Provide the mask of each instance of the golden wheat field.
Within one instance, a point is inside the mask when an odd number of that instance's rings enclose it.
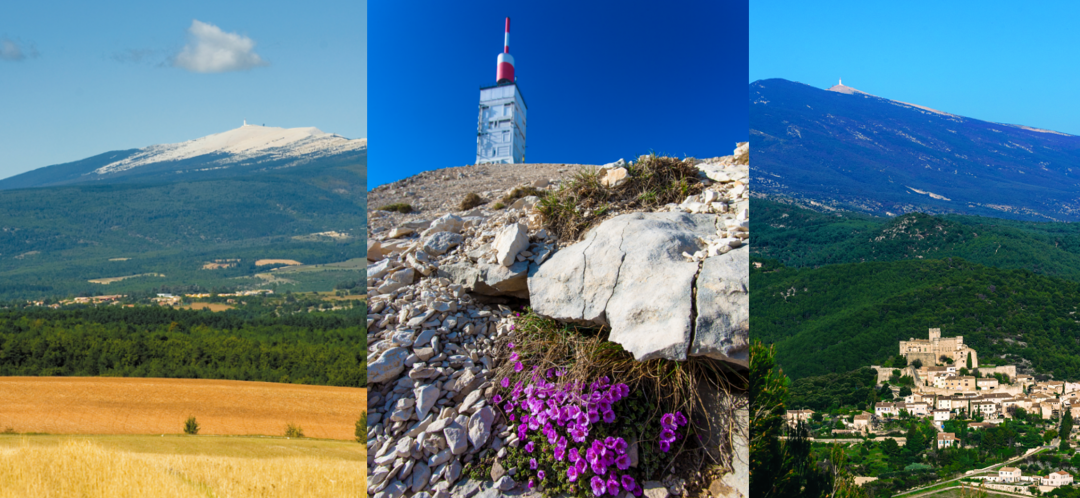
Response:
[[[355,439],[355,424],[367,405],[365,389],[338,387],[198,379],[162,379],[83,377],[0,377],[0,431],[9,430],[20,433],[77,434],[182,434],[185,420],[194,415],[200,427],[199,435],[283,435],[287,424],[299,425],[308,438],[351,440]]]
[[[131,497],[135,498],[168,497],[332,497],[361,496],[366,489],[366,472],[361,444],[350,443],[359,449],[356,459],[307,455],[242,457],[207,454],[137,452],[118,449],[126,444],[150,449],[161,436],[126,436],[128,440],[119,445],[89,437],[69,436],[58,441],[39,436],[0,436],[0,497]],[[197,445],[211,439],[227,439],[231,446],[249,446],[254,438],[186,437],[171,436]],[[301,445],[305,440],[275,441],[282,447]],[[347,442],[315,442],[345,446]],[[276,455],[282,452],[269,451],[266,455]],[[149,441],[134,441],[141,438]]]

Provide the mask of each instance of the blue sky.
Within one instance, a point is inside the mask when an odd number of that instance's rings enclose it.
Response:
[[[49,165],[77,160],[108,151],[184,141],[238,127],[245,118],[249,123],[285,127],[315,127],[350,138],[367,137],[366,0],[298,2],[218,2],[206,1],[162,2],[8,2],[0,21],[0,178]],[[211,57],[214,53],[230,55],[226,59]]]
[[[369,188],[428,170],[474,163],[479,86],[495,84],[496,58],[502,49],[504,17],[511,17],[511,46],[518,82],[528,107],[527,162],[599,164],[654,151],[680,156],[710,157],[731,154],[736,142],[747,140],[748,106],[745,98],[748,44],[746,1],[652,1],[586,2],[553,0],[548,2],[379,2],[370,4],[370,112]]]
[[[750,7],[750,61],[749,82],[770,78],[783,78],[826,89],[842,77],[844,84],[872,94],[988,121],[1026,125],[1080,135],[1080,101],[1077,97],[1080,66],[1075,48],[1080,47],[1080,31],[1075,28],[1080,15],[1080,2],[935,1],[883,2],[836,0],[827,3],[752,0]]]

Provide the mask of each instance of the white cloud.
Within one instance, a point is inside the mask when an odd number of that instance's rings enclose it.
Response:
[[[4,37],[0,39],[0,60],[9,61],[21,61],[28,57],[38,57],[38,53],[35,46],[31,43],[24,49],[17,41]]]
[[[254,52],[255,42],[248,37],[226,32],[214,25],[194,20],[188,30],[189,42],[174,59],[173,65],[193,72],[206,73],[214,73],[246,70],[269,64]]]

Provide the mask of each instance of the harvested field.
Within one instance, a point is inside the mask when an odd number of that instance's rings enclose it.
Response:
[[[219,312],[235,308],[231,305],[219,303],[213,303],[197,302],[190,304],[179,306],[180,309],[209,310],[213,312]]]
[[[256,261],[256,266],[261,266],[278,264],[293,265],[303,265],[303,263],[294,260],[284,259],[261,259]]]
[[[22,496],[47,497],[203,497],[207,496],[314,497],[361,496],[366,486],[366,467],[363,461],[314,456],[246,457],[132,452],[110,447],[91,438],[74,437],[60,442],[41,442],[35,437],[18,437],[18,444],[0,446],[0,498]]]
[[[100,284],[107,285],[111,283],[121,281],[127,279],[142,277],[165,277],[165,275],[157,273],[145,273],[139,274],[126,276],[106,278],[88,280],[88,282]]]
[[[293,266],[274,270],[279,273],[315,272],[326,271],[333,271],[356,270],[366,269],[366,258],[356,258],[345,261],[325,264],[313,265],[307,265]]]
[[[355,422],[366,408],[366,389],[338,387],[200,379],[159,379],[92,377],[0,377],[0,432],[9,428],[20,433],[81,434],[180,434],[188,416],[195,416],[201,428],[199,435],[283,435],[288,422],[301,426],[306,437],[352,441],[355,437]]]

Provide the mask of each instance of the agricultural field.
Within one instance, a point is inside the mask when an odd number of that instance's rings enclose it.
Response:
[[[181,309],[208,310],[212,312],[219,312],[229,310],[234,308],[234,306],[228,304],[204,302],[196,302],[194,303],[177,306]]]
[[[366,389],[342,387],[199,379],[122,378],[110,377],[0,377],[0,432],[63,434],[182,434],[187,417],[195,417],[200,427],[199,435],[283,435],[288,424],[298,425],[309,438],[355,441],[355,423],[367,406]]]
[[[362,496],[366,487],[366,453],[362,444],[342,441],[315,441],[300,439],[206,436],[0,436],[0,498],[32,496],[37,497],[204,497],[208,496],[311,497]]]

